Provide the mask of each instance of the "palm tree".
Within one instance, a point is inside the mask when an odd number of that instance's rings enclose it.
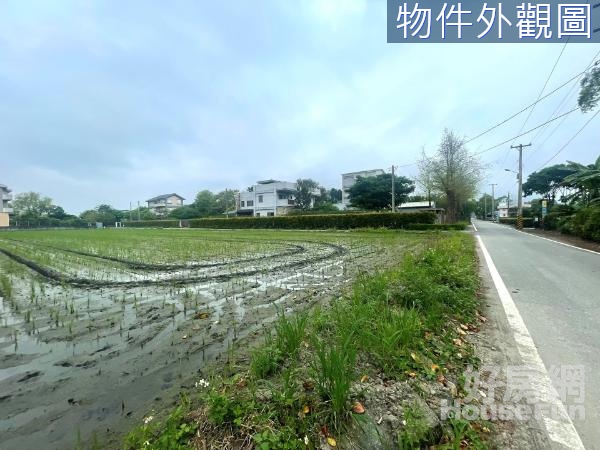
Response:
[[[576,198],[583,200],[585,204],[600,204],[600,155],[594,164],[584,165],[576,162],[568,161],[568,167],[572,168],[575,172],[565,178],[562,184],[579,190],[579,194]]]

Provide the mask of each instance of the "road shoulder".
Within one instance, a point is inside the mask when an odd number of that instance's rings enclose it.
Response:
[[[506,368],[510,366],[519,366],[523,365],[512,330],[505,313],[498,293],[495,287],[479,244],[477,250],[480,275],[482,282],[482,311],[487,318],[486,322],[479,333],[473,335],[473,342],[482,366],[493,366],[502,369],[497,380],[501,385],[506,382]],[[553,448],[545,430],[544,425],[534,419],[524,420],[498,421],[494,422],[495,432],[496,448],[511,449],[544,449]],[[496,391],[496,399],[500,403],[505,390],[501,388]]]

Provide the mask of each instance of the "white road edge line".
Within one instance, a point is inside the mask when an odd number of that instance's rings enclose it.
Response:
[[[478,229],[476,227],[474,222],[472,221],[471,220],[471,224],[475,232],[478,232]]]
[[[600,252],[598,252],[591,250],[583,248],[569,244],[555,240],[529,233],[519,230],[515,230],[527,235],[535,237],[541,239],[565,246],[595,254],[600,255]]]
[[[550,405],[549,411],[560,415],[560,420],[553,417],[544,416],[543,421],[550,439],[556,443],[569,449],[585,449],[580,437],[573,424],[548,374],[531,337],[519,312],[491,257],[480,235],[476,236],[491,276],[505,312],[521,357],[524,364],[537,374],[532,381],[532,387],[540,393],[540,399]]]

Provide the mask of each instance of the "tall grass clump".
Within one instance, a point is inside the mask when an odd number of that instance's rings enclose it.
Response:
[[[265,337],[265,343],[251,352],[250,365],[250,370],[254,377],[258,379],[265,378],[275,373],[278,369],[282,361],[282,353],[279,348],[274,342],[270,332],[266,332]]]
[[[2,274],[1,276],[0,274],[0,292],[4,297],[6,299],[10,301],[13,297],[13,289],[11,280],[6,275]]]
[[[315,358],[312,367],[318,393],[328,406],[330,421],[335,427],[339,427],[344,419],[348,414],[348,404],[350,388],[355,376],[356,348],[352,341],[352,336],[350,335],[343,340],[332,343],[321,339],[314,341],[315,351]]]
[[[289,356],[291,358],[296,358],[305,335],[306,326],[308,318],[308,314],[305,312],[298,313],[290,318],[282,311],[279,316],[275,324],[276,336],[276,345],[281,354]]]

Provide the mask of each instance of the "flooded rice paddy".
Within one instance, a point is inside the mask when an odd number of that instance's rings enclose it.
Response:
[[[233,347],[243,346],[276,318],[278,312],[301,310],[339,294],[358,274],[395,264],[406,249],[421,239],[418,234],[391,232],[339,232],[144,230],[118,229],[3,232],[0,238],[0,449],[73,449],[78,439],[89,441],[94,435],[107,447],[119,447],[120,436],[152,409],[158,410],[173,400],[180,390],[193,385],[211,363],[223,361]]]

